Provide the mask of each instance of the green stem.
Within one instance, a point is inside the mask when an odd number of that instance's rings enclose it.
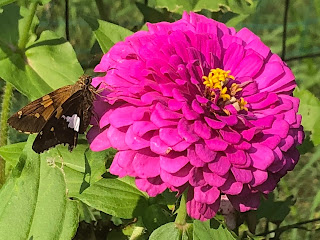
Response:
[[[175,223],[182,226],[186,224],[187,212],[186,204],[187,196],[187,191],[189,190],[185,190],[181,197],[180,205],[177,211],[177,216],[175,220]]]
[[[0,146],[3,146],[7,144],[8,134],[8,129],[7,120],[9,116],[10,110],[10,106],[11,98],[13,90],[13,86],[9,83],[7,82],[4,90],[2,106],[1,110],[0,123],[1,128],[0,133]],[[0,187],[4,184],[5,180],[5,161],[0,156]]]
[[[19,49],[24,50],[27,44],[29,37],[30,28],[35,14],[37,8],[38,2],[32,2],[29,7],[30,11],[29,15],[26,18],[26,22],[24,27],[23,25],[23,31],[19,40],[18,45]]]

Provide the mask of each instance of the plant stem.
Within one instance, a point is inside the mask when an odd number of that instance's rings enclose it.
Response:
[[[30,29],[35,13],[37,8],[38,2],[32,2],[29,7],[30,11],[29,15],[26,18],[26,22],[24,27],[23,25],[23,31],[19,40],[18,45],[19,49],[24,50],[28,42]]]
[[[1,110],[0,123],[1,128],[0,135],[0,146],[3,146],[7,144],[8,132],[7,120],[9,115],[11,98],[13,90],[13,86],[9,83],[7,82],[4,90],[2,106]],[[4,184],[5,180],[5,161],[0,156],[0,187]]]
[[[287,31],[288,17],[289,1],[291,0],[286,0],[285,3],[285,8],[283,24],[283,30],[282,47],[282,52],[281,56],[282,60],[285,60],[286,51],[286,47]]]
[[[175,220],[175,223],[178,225],[182,226],[186,224],[187,212],[186,205],[187,195],[187,191],[189,190],[185,190],[181,197],[180,205],[177,211],[177,216]]]
[[[69,41],[70,41],[69,26],[69,0],[65,0],[65,28],[66,40]]]

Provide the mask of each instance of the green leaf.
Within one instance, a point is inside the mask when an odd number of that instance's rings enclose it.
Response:
[[[203,222],[202,222],[198,220],[194,220],[193,227],[193,240],[205,240],[218,239],[229,240],[233,240],[235,239],[229,230],[226,228],[216,220],[212,219],[210,224],[210,220]],[[212,227],[209,226],[212,225]]]
[[[120,26],[101,20],[98,20],[90,18],[85,18],[86,22],[90,25],[101,48],[104,53],[108,52],[111,47],[116,43],[120,41],[124,41],[122,40],[126,39],[124,38],[134,33],[129,30]]]
[[[103,151],[99,152],[92,152],[89,148],[88,143],[85,141],[79,140],[77,147],[71,152],[64,146],[58,146],[46,152],[41,155],[47,161],[53,162],[59,165],[63,164],[62,168],[64,173],[69,197],[73,197],[76,196],[93,183],[101,179],[101,175],[106,172],[105,166],[105,162],[109,154],[110,150]]]
[[[302,124],[303,126],[305,131],[311,131],[311,139],[315,146],[319,144],[320,144],[320,125],[318,124],[320,120],[320,103],[319,99],[314,96],[310,91],[306,90],[302,90],[296,89],[293,95],[301,99],[300,100],[299,112],[302,116]]]
[[[4,159],[7,162],[5,163],[15,167],[19,160],[19,158],[26,144],[26,142],[20,142],[22,143],[17,143],[4,146],[0,147],[0,157]]]
[[[66,195],[66,184],[61,169],[54,165],[49,166],[47,162],[39,155],[33,152],[31,146],[35,136],[30,136],[21,156],[19,162],[0,192],[0,236],[4,239],[71,239],[75,233],[77,228],[79,215],[75,201],[69,200]]]
[[[0,0],[0,7],[2,7],[9,4],[14,2],[18,0]]]
[[[97,153],[91,152],[88,148],[88,144],[83,141],[79,141],[77,147],[70,153],[65,146],[59,146],[46,152],[40,156],[47,161],[60,165],[63,163],[63,170],[69,197],[77,198],[89,206],[114,216],[125,218],[131,218],[135,216],[141,215],[146,205],[146,196],[136,188],[133,178],[113,179],[102,179],[101,175],[106,171],[105,166],[105,162],[107,158],[111,157],[110,153],[115,151],[110,150]]]
[[[36,17],[32,23],[28,46],[24,53],[18,49],[17,44],[19,37],[19,33],[25,25],[25,19],[20,16],[26,16],[28,10],[21,8],[20,12],[18,7],[14,5],[9,5],[4,7],[4,11],[0,16],[0,50],[0,77],[11,83],[22,93],[32,100],[36,99],[53,90],[68,84],[73,84],[83,72],[82,68],[77,60],[75,53],[71,45],[62,38],[49,31],[44,31],[36,42],[32,42],[35,36],[32,31],[36,28],[37,21]]]
[[[20,19],[21,19],[19,7],[18,6],[14,4],[10,4],[10,5],[3,7],[3,11],[0,15],[0,30],[1,28],[0,35],[0,59],[2,59],[2,55],[3,55],[2,51],[11,51],[10,47],[14,47],[14,45],[17,45],[19,37],[19,33],[18,24]]]
[[[177,228],[175,224],[175,223],[171,222],[173,223],[168,223],[160,227],[154,231],[152,233],[149,238],[149,240],[168,240],[166,239],[175,240],[180,240],[181,234],[182,236],[182,231]]]
[[[172,14],[167,12],[163,13],[161,12],[144,4],[137,2],[135,4],[143,15],[144,17],[144,21],[146,22],[155,23],[163,21],[172,22],[175,20],[169,15]]]
[[[275,201],[274,199],[274,195],[270,193],[267,200],[262,200],[259,208],[257,211],[257,219],[262,218],[264,217],[268,219],[268,221],[278,224],[282,222],[289,213],[290,211],[290,205],[291,207],[294,203],[293,198],[292,196],[287,197],[285,201]]]
[[[135,187],[130,184],[125,180],[121,179],[106,179],[104,178],[95,183],[92,184],[81,193],[76,196],[74,196],[88,205],[106,213],[114,216],[128,219],[142,215],[142,214],[146,207],[147,202],[144,194]]]
[[[172,221],[175,219],[171,218],[170,220],[170,217],[166,209],[157,204],[154,204],[150,206],[143,212],[142,218],[143,216],[143,223],[146,227],[149,232],[153,232],[156,229],[170,221]]]
[[[155,0],[156,7],[160,8],[164,8],[168,9],[168,11],[182,14],[185,11],[189,11],[198,12],[202,10],[202,9],[206,9],[212,12],[217,12],[223,9],[225,12],[225,10],[241,14],[247,14],[248,12],[252,12],[256,5],[257,4],[250,0],[220,0],[216,1],[208,0]]]
[[[92,183],[97,181],[101,179],[103,174],[107,171],[105,165],[107,160],[112,160],[115,154],[115,152],[113,149],[109,149],[104,151],[96,152],[94,152],[88,149],[85,153],[85,158],[86,162],[85,169],[85,174],[89,176],[90,178],[90,182]]]

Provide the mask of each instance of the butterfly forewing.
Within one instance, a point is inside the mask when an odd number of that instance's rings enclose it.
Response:
[[[30,103],[21,109],[13,115],[8,119],[8,124],[12,127],[19,131],[26,133],[37,133],[41,131],[45,124],[49,119],[58,106],[65,102],[69,98],[72,93],[72,85],[69,85],[58,89]]]
[[[91,119],[91,108],[94,94],[88,91],[90,98],[89,100],[86,96],[86,91],[79,90],[75,93],[69,98],[56,110],[52,116],[45,125],[36,138],[33,144],[34,151],[38,152],[42,152],[58,144],[64,143],[69,145],[69,149],[70,151],[76,146],[78,137],[78,133],[84,133],[88,126],[89,122],[83,119]],[[59,109],[62,111],[59,114]]]

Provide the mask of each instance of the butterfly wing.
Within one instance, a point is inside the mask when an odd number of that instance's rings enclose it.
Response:
[[[93,93],[86,89],[87,90],[80,90],[76,92],[70,97],[60,106],[56,110],[49,119],[37,136],[34,142],[32,147],[35,152],[40,153],[46,150],[59,144],[68,144],[70,152],[76,146],[78,137],[78,133],[84,133],[89,124],[89,121],[84,119],[91,119],[91,111],[92,103],[94,98]]]
[[[56,110],[58,106],[62,105],[72,94],[72,85],[68,85],[58,89],[30,103],[11,116],[7,121],[9,125],[19,131],[26,133],[36,133],[40,132],[48,120]]]

